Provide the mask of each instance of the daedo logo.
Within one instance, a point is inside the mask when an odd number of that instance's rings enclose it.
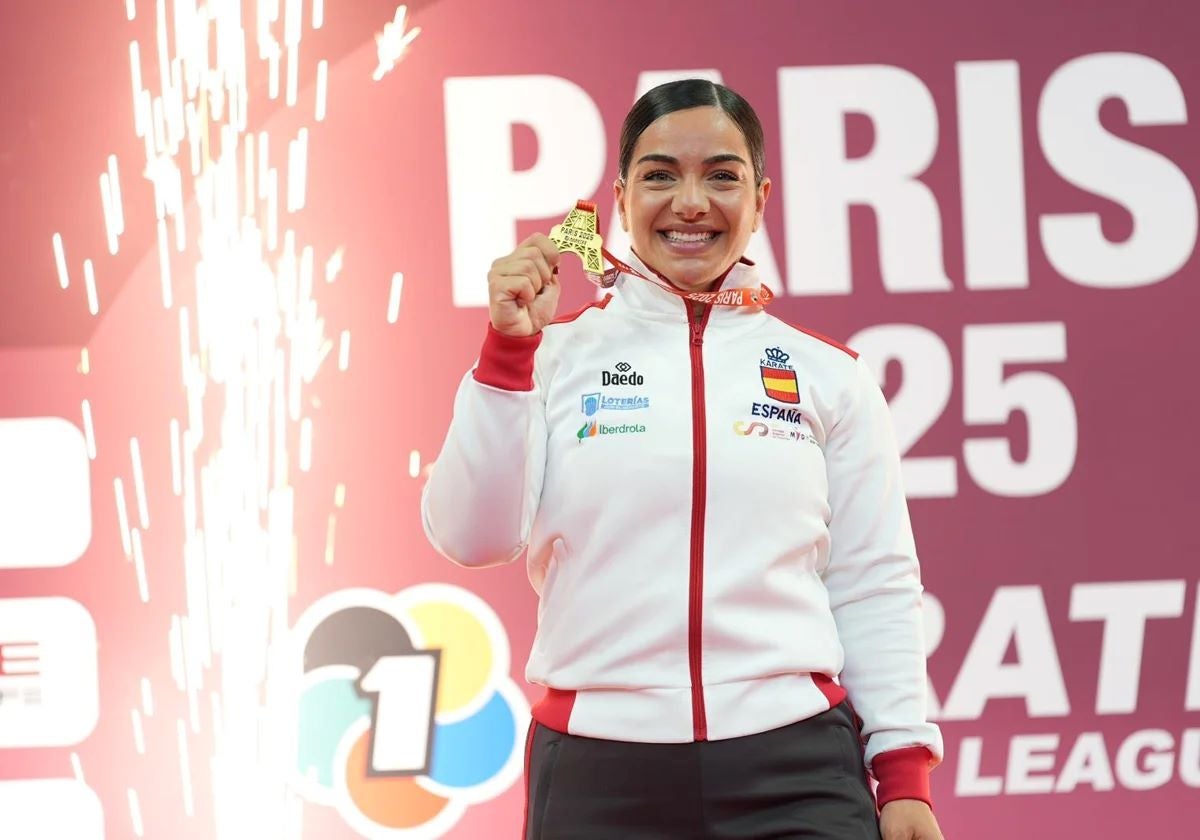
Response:
[[[626,362],[621,362],[614,365],[616,372],[602,371],[602,387],[629,385],[644,385],[644,376],[632,370],[632,366]]]
[[[472,593],[450,585],[424,583],[391,595],[371,589],[348,589],[327,595],[304,612],[293,631],[301,667],[298,719],[297,787],[304,797],[315,803],[334,807],[350,827],[367,837],[418,840],[443,836],[470,806],[496,797],[521,777],[522,759],[520,731],[528,726],[529,706],[521,690],[510,678],[510,650],[505,630],[491,607]]]

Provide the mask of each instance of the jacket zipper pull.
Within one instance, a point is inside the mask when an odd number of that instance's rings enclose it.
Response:
[[[697,313],[690,323],[691,333],[691,342],[695,345],[702,345],[702,316]]]

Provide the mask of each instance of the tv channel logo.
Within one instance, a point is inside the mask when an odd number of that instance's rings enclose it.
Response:
[[[304,612],[293,629],[299,662],[297,788],[310,801],[335,808],[350,828],[370,837],[437,838],[454,826],[470,806],[498,797],[520,778],[523,765],[523,733],[531,716],[525,695],[509,675],[511,660],[506,632],[493,610],[479,596],[449,584],[422,584],[392,595],[372,589],[346,589],[323,597]]]

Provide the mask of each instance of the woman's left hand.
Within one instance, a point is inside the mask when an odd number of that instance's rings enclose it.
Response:
[[[923,801],[912,799],[896,799],[885,804],[880,814],[880,825],[882,840],[945,840],[929,806]]]

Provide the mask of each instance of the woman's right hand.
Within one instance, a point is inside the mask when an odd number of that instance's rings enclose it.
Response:
[[[544,326],[552,321],[556,313],[561,290],[556,273],[560,255],[557,245],[544,234],[536,233],[519,244],[513,252],[494,261],[488,275],[490,321],[497,331],[512,337],[525,337],[537,334]]]

